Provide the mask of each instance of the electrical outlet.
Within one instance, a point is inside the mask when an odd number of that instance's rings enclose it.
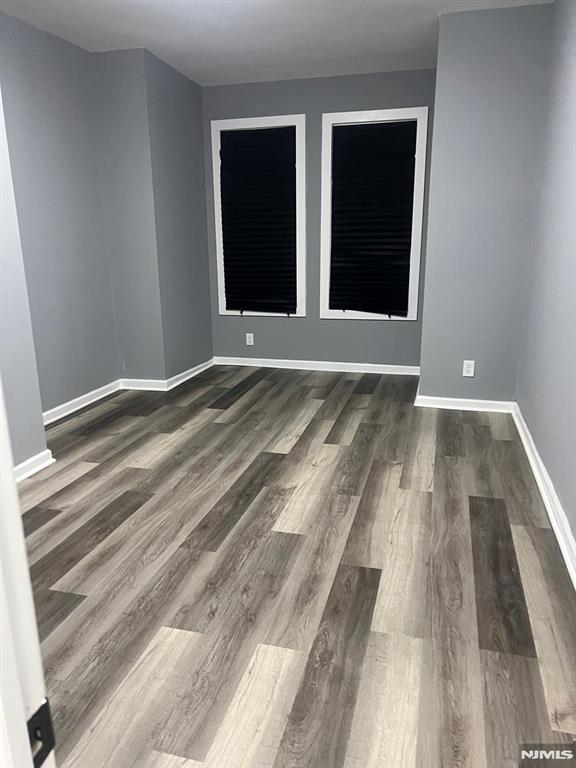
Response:
[[[475,377],[475,360],[463,360],[462,377]]]
[[[253,346],[254,344],[254,333],[246,333],[246,345],[249,346]]]

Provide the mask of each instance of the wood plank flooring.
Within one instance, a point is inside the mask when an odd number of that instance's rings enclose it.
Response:
[[[57,463],[19,485],[48,691],[55,723],[59,766],[70,768],[503,768],[517,765],[520,742],[570,743],[576,738],[576,598],[514,424],[508,415],[413,408],[417,378],[232,367],[212,367],[169,393],[121,392],[47,428],[47,438]]]

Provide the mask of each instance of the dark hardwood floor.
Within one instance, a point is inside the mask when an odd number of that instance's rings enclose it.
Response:
[[[48,690],[54,717],[60,767],[90,768],[506,768],[517,765],[520,742],[570,743],[576,736],[576,597],[511,416],[414,408],[417,378],[215,366],[169,393],[121,392],[47,428],[56,463],[19,486]]]

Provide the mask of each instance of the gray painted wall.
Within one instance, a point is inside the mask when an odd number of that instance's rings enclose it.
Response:
[[[200,87],[140,49],[94,55],[9,17],[0,14],[0,51],[8,130],[38,366],[43,409],[52,408],[118,378],[166,378],[211,357],[211,347]]]
[[[211,282],[214,355],[418,365],[420,357],[421,310],[418,321],[319,320],[321,117],[322,112],[424,106],[432,107],[434,98],[434,71],[415,71],[213,87],[203,88],[206,173],[206,196]],[[220,316],[218,312],[210,134],[210,121],[214,119],[285,114],[306,113],[307,239],[307,316],[303,318],[269,318]],[[245,347],[245,331],[255,332],[255,346]],[[424,234],[420,288],[422,293],[426,247]],[[424,233],[426,229],[426,208],[425,204]]]
[[[15,203],[4,119],[0,94],[0,370],[9,426],[14,463],[17,464],[45,450],[46,446],[30,313]]]
[[[164,347],[161,312],[159,271],[157,258],[155,220],[146,87],[143,49],[94,54],[94,118],[98,145],[99,181],[103,211],[101,219],[101,236],[108,255],[119,356],[119,369],[109,380],[120,377],[135,378],[165,378]]]
[[[518,351],[522,335],[530,266],[534,257],[536,216],[541,168],[541,150],[547,89],[550,6],[459,13],[441,17],[430,188],[427,265],[421,360],[421,394],[439,396],[505,400],[514,399]],[[462,359],[476,359],[476,378],[468,379],[461,377]]]
[[[91,125],[92,103],[92,56],[85,51],[0,13],[0,57],[6,121],[29,297],[43,409],[48,409],[106,383],[116,377],[117,359],[106,249],[100,236],[97,189],[95,179],[99,159],[95,151]]]
[[[576,327],[576,145],[576,2],[559,0],[553,7],[553,42],[552,79],[544,153],[544,168],[540,185],[542,192],[536,255],[525,334],[525,345],[518,372],[517,397],[520,406],[576,537],[576,485],[574,469],[574,435],[576,431],[576,345],[574,338]]]
[[[155,228],[161,304],[166,378],[212,358],[212,343],[206,226],[201,88],[147,52],[144,56],[155,217]]]

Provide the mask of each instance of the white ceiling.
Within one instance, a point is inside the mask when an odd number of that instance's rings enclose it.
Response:
[[[200,84],[207,85],[435,67],[437,46],[437,18],[439,14],[473,9],[538,4],[544,0],[0,0],[0,10],[92,51],[144,47]]]

